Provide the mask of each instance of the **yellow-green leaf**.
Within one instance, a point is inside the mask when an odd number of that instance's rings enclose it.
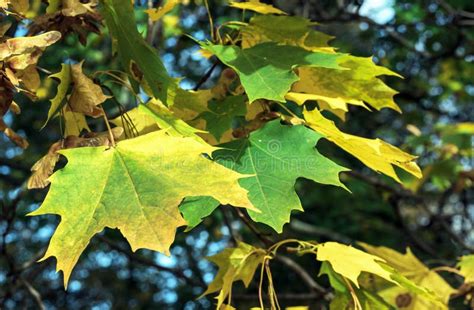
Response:
[[[241,49],[236,46],[229,46],[206,44],[201,44],[204,48],[210,51],[218,57],[224,63],[236,71],[247,94],[250,103],[258,99],[265,99],[283,102],[285,101],[284,96],[290,89],[293,83],[299,80],[298,76],[292,70],[299,66],[305,66],[330,68],[335,69],[344,69],[338,65],[338,60],[343,54],[315,52],[311,52],[295,46],[289,45],[279,45],[273,42],[265,42],[246,49]]]
[[[242,43],[243,48],[251,47],[260,43],[273,41],[281,44],[298,46],[305,49],[313,51],[335,51],[327,44],[333,37],[318,31],[311,29],[316,23],[302,17],[294,16],[257,15],[251,18],[248,25],[241,27]]]
[[[294,84],[291,91],[297,93],[311,94],[328,98],[329,99],[321,98],[316,99],[325,102],[333,108],[339,108],[332,105],[336,102],[343,102],[354,105],[365,106],[364,102],[377,110],[384,108],[389,108],[401,112],[400,108],[392,99],[397,92],[381,81],[377,76],[384,75],[401,76],[384,67],[375,65],[371,58],[365,58],[346,55],[338,59],[338,64],[349,70],[336,70],[325,68],[311,68],[307,67],[298,69],[299,81]],[[338,107],[346,111],[347,108]]]
[[[368,252],[386,260],[387,264],[393,267],[402,275],[415,284],[432,292],[442,302],[447,305],[451,294],[456,291],[440,276],[436,272],[431,270],[427,267],[418,259],[414,256],[410,249],[404,254],[398,252],[394,250],[384,247],[376,247],[363,243],[359,244]],[[448,309],[447,307],[421,294],[410,294],[408,289],[401,287],[389,286],[378,293],[391,304],[396,304],[396,298],[404,294],[409,294],[411,298],[410,304],[402,309],[415,310]]]
[[[158,125],[161,129],[165,131],[169,134],[173,136],[182,137],[190,137],[200,142],[205,143],[196,133],[203,133],[204,131],[195,128],[191,126],[179,118],[175,116],[173,112],[156,99],[152,99],[151,101],[146,104],[140,104],[138,107],[138,111],[143,114],[147,115],[153,119]]]
[[[177,228],[186,224],[177,207],[186,196],[208,196],[216,198],[220,203],[255,209],[247,198],[247,191],[238,186],[238,180],[243,176],[205,158],[202,153],[211,154],[214,148],[198,142],[190,138],[172,137],[163,132],[159,131],[136,138],[119,142],[116,147],[86,147],[60,151],[68,160],[66,167],[53,174],[50,179],[51,187],[41,207],[29,215],[56,214],[61,216],[61,221],[52,238],[44,259],[55,255],[57,262],[57,270],[63,270],[65,286],[73,268],[92,237],[106,227],[119,229],[130,244],[133,251],[142,248],[152,249],[168,254]]]
[[[258,0],[247,0],[249,1],[240,2],[234,1],[230,1],[229,5],[232,7],[245,10],[249,10],[262,14],[278,14],[285,15],[287,14],[283,11],[274,7],[273,6],[268,4],[262,3]]]
[[[333,242],[327,242],[317,246],[317,260],[322,261],[328,261],[335,272],[350,280],[352,282],[359,288],[358,276],[363,272],[371,273],[380,277],[388,281],[393,282],[389,272],[382,267],[378,262],[385,262],[385,260],[379,257],[364,252],[353,247]]]
[[[324,135],[326,138],[357,158],[367,166],[375,171],[383,173],[401,183],[401,181],[394,170],[394,166],[397,166],[418,178],[422,176],[421,170],[414,161],[417,157],[409,154],[395,147],[380,139],[368,139],[344,133],[337,128],[333,121],[325,118],[317,109],[310,111],[305,109],[304,114],[308,127],[309,126],[316,131]]]
[[[67,64],[62,64],[62,68],[60,72],[49,76],[51,78],[55,78],[59,80],[59,84],[57,88],[57,92],[55,96],[51,101],[51,105],[49,109],[47,119],[44,124],[43,127],[55,116],[57,115],[63,106],[64,98],[65,100],[71,81],[71,66]]]
[[[163,17],[165,15],[174,9],[181,1],[182,0],[166,0],[166,3],[162,6],[156,9],[149,9],[144,12],[147,12],[149,16],[152,21],[157,21]]]
[[[266,253],[264,250],[256,248],[243,242],[239,242],[236,248],[226,248],[221,252],[207,259],[219,267],[218,273],[212,283],[210,283],[204,295],[220,291],[218,297],[217,296],[218,301],[216,309],[219,309],[231,292],[233,283],[237,281],[242,281],[246,287],[248,287],[254,276],[257,267],[262,263]]]
[[[466,255],[461,257],[459,262],[456,266],[460,268],[460,274],[465,277],[464,282],[467,283],[473,283],[474,281],[474,255]]]

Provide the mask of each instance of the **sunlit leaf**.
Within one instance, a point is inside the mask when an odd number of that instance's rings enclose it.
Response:
[[[255,207],[259,209],[262,213],[248,212],[254,221],[265,223],[270,226],[280,233],[284,224],[290,221],[291,210],[303,211],[299,198],[295,191],[295,183],[298,178],[306,178],[322,184],[327,184],[344,187],[339,180],[339,173],[346,170],[317,152],[315,145],[322,136],[303,126],[285,126],[280,124],[278,119],[266,124],[263,128],[251,133],[249,139],[243,139],[221,145],[222,149],[212,153],[218,162],[240,173],[252,175],[239,181],[242,186],[249,191],[249,197]]]
[[[304,115],[308,125],[316,131],[324,135],[326,138],[357,158],[367,166],[375,171],[383,173],[401,183],[401,181],[394,170],[394,166],[399,167],[415,176],[419,178],[422,176],[420,168],[414,161],[416,156],[408,154],[380,139],[368,139],[344,133],[337,128],[333,121],[327,119],[316,109],[311,111],[305,110]]]
[[[93,236],[107,227],[120,229],[134,251],[140,248],[146,248],[169,254],[169,248],[173,241],[176,229],[186,223],[179,213],[178,206],[186,196],[210,196],[225,204],[255,209],[247,198],[247,192],[238,186],[238,181],[242,176],[203,157],[202,153],[210,154],[214,149],[190,138],[171,137],[162,132],[155,132],[130,140],[119,142],[116,147],[87,147],[61,151],[68,159],[66,167],[58,171],[50,178],[51,188],[42,206],[30,215],[56,214],[61,216],[61,222],[52,238],[44,259],[55,255],[57,262],[57,270],[63,270],[65,286],[68,281],[72,270],[80,256]],[[227,188],[223,192],[221,186]]]
[[[263,3],[258,0],[247,0],[249,1],[240,2],[234,1],[230,1],[229,4],[232,7],[241,9],[245,10],[249,10],[262,14],[281,14],[285,15],[287,14],[283,11],[274,7],[271,5],[264,3]]]
[[[241,49],[235,46],[227,46],[207,44],[201,45],[206,49],[210,51],[214,54],[223,62],[235,70],[239,76],[251,103],[259,98],[284,102],[284,96],[290,89],[292,84],[298,80],[298,76],[292,71],[296,67],[303,66],[322,67],[336,69],[343,69],[339,66],[337,61],[342,55],[338,54],[315,52],[311,52],[295,46],[285,45],[278,45],[274,43],[262,43],[247,49]]]

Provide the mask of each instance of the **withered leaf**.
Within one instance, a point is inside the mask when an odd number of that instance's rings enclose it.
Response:
[[[102,108],[96,107],[109,98],[108,96],[104,95],[100,86],[96,84],[88,77],[83,73],[82,68],[83,62],[71,66],[71,75],[74,87],[71,95],[69,99],[69,105],[71,111],[81,113],[96,118],[104,114]]]

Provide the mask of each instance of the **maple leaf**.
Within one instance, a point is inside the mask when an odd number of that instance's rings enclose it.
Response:
[[[40,35],[31,37],[21,37],[9,39],[4,42],[0,44],[0,60],[4,60],[11,57],[26,54],[30,54],[38,50],[38,49],[42,49],[53,44],[58,41],[61,37],[61,33],[57,31],[51,31]]]
[[[317,260],[322,261],[328,261],[335,272],[343,276],[353,282],[358,289],[359,287],[359,283],[358,278],[362,272],[368,272],[376,275],[390,282],[394,282],[391,277],[390,273],[381,266],[378,262],[385,262],[385,260],[377,256],[366,253],[353,247],[333,242],[325,242],[317,246]]]
[[[219,267],[218,272],[213,281],[209,285],[207,289],[203,294],[204,295],[219,291],[218,299],[216,309],[220,309],[224,302],[231,292],[233,283],[237,281],[242,281],[247,288],[254,277],[255,272],[259,265],[263,263],[266,253],[264,250],[256,248],[240,241],[235,248],[226,248],[221,252],[207,259],[215,264]]]
[[[251,133],[249,139],[243,139],[220,145],[222,149],[215,151],[213,155],[219,163],[240,173],[254,175],[240,180],[241,186],[249,191],[249,199],[261,213],[248,211],[254,221],[265,223],[280,233],[284,224],[289,221],[292,210],[303,211],[300,201],[294,187],[297,179],[301,177],[323,184],[327,184],[344,187],[339,178],[339,173],[346,170],[317,152],[315,145],[322,136],[303,126],[291,126],[281,125],[277,119],[266,124],[263,128]]]
[[[58,83],[57,91],[55,97],[51,100],[51,104],[48,113],[47,119],[44,124],[42,128],[44,128],[49,121],[60,112],[61,108],[64,106],[63,102],[67,94],[72,80],[71,77],[71,66],[67,64],[62,64],[61,71],[48,77],[59,80],[59,85]]]
[[[464,281],[466,283],[473,283],[474,281],[474,255],[466,255],[461,257],[459,262],[458,262],[457,266],[460,270],[460,274],[465,278]]]
[[[122,115],[110,121],[117,126],[123,127],[128,136],[143,135],[155,131],[159,130],[156,120],[147,113],[144,113],[137,108],[133,108]]]
[[[262,3],[258,0],[250,0],[248,1],[243,2],[231,1],[229,2],[229,6],[240,9],[245,10],[249,10],[262,14],[279,14],[286,15],[287,13],[268,4]]]
[[[305,109],[304,114],[308,127],[309,126],[316,131],[322,134],[329,140],[357,158],[367,166],[375,171],[384,173],[400,183],[402,183],[394,170],[394,166],[398,166],[418,178],[422,176],[420,168],[414,161],[417,157],[404,152],[382,140],[378,139],[368,139],[344,133],[337,128],[333,121],[325,118],[317,109],[310,111]]]
[[[284,96],[290,89],[292,84],[300,78],[293,72],[293,68],[301,66],[309,66],[322,67],[336,69],[344,69],[339,66],[337,60],[343,55],[334,53],[311,52],[295,46],[285,45],[277,45],[276,43],[266,42],[254,46],[250,48],[244,49],[234,46],[213,45],[209,43],[202,43],[202,47],[215,55],[224,63],[236,71],[249,98],[250,103],[258,99],[267,99],[281,102],[285,102]]]
[[[61,221],[52,238],[44,259],[55,255],[57,262],[57,270],[63,270],[65,286],[74,266],[92,237],[106,227],[119,229],[130,244],[133,251],[142,248],[147,248],[168,254],[177,228],[186,224],[179,212],[178,206],[186,196],[208,196],[213,197],[223,204],[229,204],[256,210],[247,198],[247,192],[238,185],[238,180],[243,176],[224,167],[202,156],[203,152],[209,154],[215,149],[189,138],[171,137],[160,131],[136,138],[119,142],[116,147],[88,147],[59,151],[69,159],[66,167],[54,173],[50,178],[51,187],[41,207],[29,215],[56,214],[61,216]]]
[[[155,98],[159,99],[165,104],[170,105],[167,101],[169,91],[177,88],[176,81],[169,76],[162,62],[152,47],[147,44],[136,28],[136,23],[134,15],[134,11],[130,0],[103,0],[103,14],[110,32],[117,44],[117,51],[123,67],[128,72],[130,76],[142,83],[141,75]]]
[[[103,115],[103,108],[96,107],[111,97],[104,95],[100,86],[96,84],[82,72],[82,66],[84,62],[83,60],[81,63],[72,65],[70,70],[71,76],[71,80],[74,86],[70,97],[68,101],[68,106],[72,112],[80,113],[97,118]]]
[[[165,15],[174,9],[182,0],[166,0],[165,5],[161,6],[156,9],[148,9],[144,11],[149,15],[149,16],[152,21],[157,21],[163,17]]]
[[[64,137],[73,136],[79,136],[83,130],[90,131],[87,121],[84,114],[70,111],[69,107],[65,106],[63,110],[62,114],[64,122]]]
[[[283,16],[259,15],[251,18],[248,24],[240,28],[242,39],[242,47],[247,48],[265,42],[277,42],[281,44],[298,46],[305,49],[313,51],[333,51],[334,49],[328,45],[328,42],[335,37],[314,30],[310,28],[316,24],[305,18],[296,16]]]
[[[440,276],[436,272],[431,270],[423,264],[420,260],[415,257],[408,247],[405,255],[394,250],[384,247],[376,247],[363,243],[359,243],[367,252],[377,256],[385,260],[387,264],[396,269],[399,273],[410,281],[419,286],[429,290],[435,297],[425,294],[416,294],[410,295],[411,299],[409,305],[403,308],[416,310],[421,309],[447,309],[446,304],[449,302],[450,295],[456,291]],[[409,294],[410,290],[405,287],[395,287],[389,284],[384,286],[378,286],[378,293],[391,304],[396,304],[397,297],[405,294]]]
[[[328,261],[324,261],[321,265],[319,276],[324,274],[328,276],[331,287],[335,290],[336,294],[330,305],[330,309],[338,310],[339,309],[348,309],[350,305],[354,305],[356,298],[362,309],[391,310],[395,310],[395,308],[389,304],[378,295],[362,287],[352,287],[353,295],[348,288],[342,276],[335,272]]]
[[[350,70],[334,70],[323,68],[298,68],[298,75],[300,80],[292,86],[291,92],[298,93],[304,93],[306,96],[313,95],[296,102],[302,104],[306,100],[317,100],[326,104],[325,107],[330,110],[341,110],[347,112],[347,103],[364,107],[367,107],[364,102],[377,110],[384,108],[389,108],[401,113],[400,109],[393,99],[393,97],[397,92],[385,84],[377,77],[381,75],[401,76],[386,68],[374,64],[371,58],[365,58],[346,55],[338,59],[338,64]]]

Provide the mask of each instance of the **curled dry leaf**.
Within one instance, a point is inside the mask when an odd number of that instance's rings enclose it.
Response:
[[[101,23],[101,16],[94,10],[99,1],[89,1],[89,3],[83,3],[78,0],[60,0],[53,3],[51,1],[46,14],[42,15],[34,19],[33,24],[29,27],[30,31],[30,34],[36,34],[48,30],[55,30],[61,32],[64,36],[70,33],[75,33],[78,35],[80,43],[86,46],[87,40],[87,35],[92,32],[97,34],[100,33],[99,27]]]
[[[17,133],[7,126],[2,117],[9,111],[12,106],[13,101],[14,87],[4,72],[0,71],[0,93],[2,94],[0,98],[0,131],[4,133],[10,140],[19,146],[23,148],[28,148],[28,142],[22,137],[17,134]],[[18,106],[14,103],[14,112],[18,112],[19,110]]]
[[[83,73],[82,68],[83,62],[71,66],[71,75],[74,86],[72,93],[69,99],[69,105],[71,111],[81,113],[96,118],[103,115],[103,111],[102,108],[96,107],[109,98],[108,96],[104,95],[100,86],[96,84],[88,77]]]
[[[33,53],[33,52],[51,45],[58,41],[61,37],[61,33],[57,31],[50,31],[43,34],[37,36],[29,37],[21,37],[9,39],[0,45],[0,60],[4,60],[10,57],[29,53]]]
[[[38,189],[43,188],[50,184],[48,179],[52,174],[55,166],[59,158],[58,150],[62,149],[62,140],[53,144],[48,151],[48,153],[35,163],[31,169],[33,173],[28,180],[27,185],[28,189]]]

